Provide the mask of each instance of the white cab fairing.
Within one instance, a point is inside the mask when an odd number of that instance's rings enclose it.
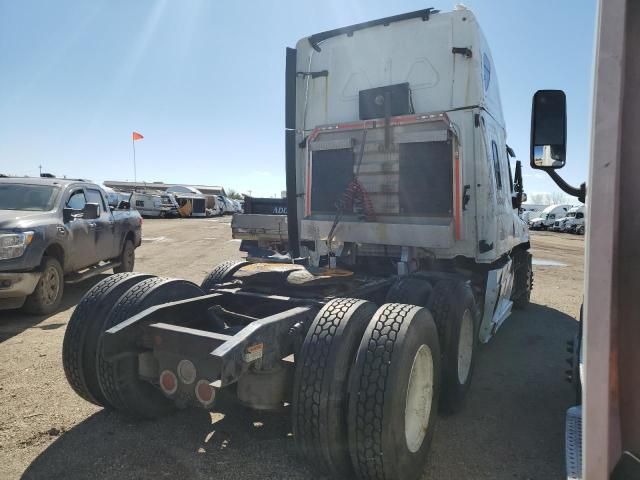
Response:
[[[375,216],[344,215],[333,231],[334,240],[341,243],[406,246],[428,249],[436,258],[468,257],[479,263],[491,263],[506,255],[517,245],[529,241],[526,226],[512,206],[513,183],[506,151],[506,136],[497,78],[490,51],[473,13],[464,10],[430,15],[428,20],[417,17],[322,39],[317,52],[306,37],[297,43],[296,124],[296,166],[300,239],[317,243],[329,238],[335,218],[334,202],[326,200],[322,207],[313,204],[319,190],[325,190],[330,177],[335,191],[330,198],[338,198],[353,176],[369,197]],[[384,119],[361,120],[360,91],[407,83],[413,112],[390,118],[391,127],[385,127]],[[418,148],[426,163],[445,158],[451,173],[424,171],[425,184],[407,193],[412,171],[404,166],[412,162],[405,152]],[[427,199],[421,210],[407,208],[407,196]],[[426,204],[440,201],[445,193],[449,195],[450,205],[432,211]],[[321,177],[313,170],[323,163],[330,166]],[[441,192],[443,182],[447,184],[448,192]],[[344,163],[353,161],[353,167]]]

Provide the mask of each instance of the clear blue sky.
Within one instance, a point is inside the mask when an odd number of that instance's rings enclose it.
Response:
[[[140,131],[146,138],[136,143],[138,180],[214,184],[262,195],[278,194],[284,187],[284,50],[306,35],[367,20],[432,6],[451,11],[455,2],[308,0],[229,2],[209,0],[56,0],[0,0],[0,173],[37,175],[40,163],[46,171],[102,181],[108,179],[133,179],[131,152],[131,131]],[[563,88],[568,94],[568,162],[562,174],[575,184],[586,180],[589,143],[595,21],[595,0],[566,1],[530,0],[469,0],[464,3],[475,11],[491,47],[500,84],[510,146],[525,163],[525,185],[527,192],[551,192],[555,185],[543,174],[527,167],[531,98],[537,88]]]

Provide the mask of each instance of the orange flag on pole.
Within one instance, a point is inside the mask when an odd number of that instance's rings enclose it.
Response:
[[[139,133],[134,131],[132,134],[133,141],[139,140],[144,138],[142,134]]]

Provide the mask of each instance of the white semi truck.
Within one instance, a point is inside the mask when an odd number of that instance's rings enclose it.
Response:
[[[447,14],[427,9],[307,36],[286,52],[286,152],[288,253],[282,262],[225,262],[212,271],[201,285],[142,274],[115,275],[93,287],[78,305],[67,328],[63,350],[65,372],[74,391],[89,401],[134,417],[156,418],[191,405],[212,409],[219,389],[229,389],[242,404],[255,409],[281,409],[285,402],[291,403],[293,431],[300,451],[317,470],[336,478],[415,479],[422,473],[439,411],[458,412],[471,385],[478,342],[487,343],[515,308],[527,307],[533,281],[528,230],[517,214],[524,195],[519,161],[512,173],[496,73],[489,47],[472,12],[464,8]]]
[[[569,209],[565,216],[556,220],[551,228],[551,230],[560,232],[575,233],[579,226],[583,226],[585,222],[585,205],[577,205]]]
[[[564,218],[571,207],[571,205],[551,205],[547,207],[537,216],[529,220],[529,228],[533,230],[546,230],[552,227],[557,219]]]

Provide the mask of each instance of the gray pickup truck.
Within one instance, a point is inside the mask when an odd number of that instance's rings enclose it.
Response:
[[[0,178],[0,310],[22,307],[28,313],[47,314],[56,310],[60,304],[65,283],[75,283],[110,269],[116,273],[132,271],[135,260],[135,248],[140,245],[142,220],[138,212],[132,209],[123,201],[119,207],[109,207],[104,191],[98,186],[88,181],[53,178]]]

